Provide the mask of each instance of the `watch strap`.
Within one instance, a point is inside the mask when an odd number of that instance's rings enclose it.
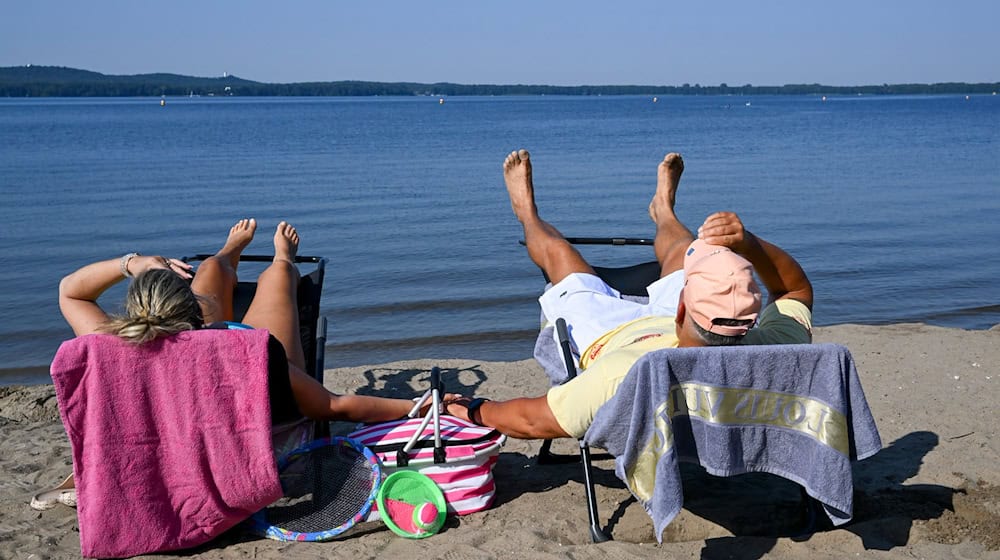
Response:
[[[471,400],[467,406],[468,414],[470,421],[478,426],[485,426],[480,421],[476,419],[476,413],[482,405],[484,403],[490,400],[489,398],[478,397]]]

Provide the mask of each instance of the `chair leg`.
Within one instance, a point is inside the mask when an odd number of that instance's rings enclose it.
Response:
[[[829,522],[824,513],[822,504],[817,500],[808,494],[804,487],[800,487],[800,508],[802,519],[802,523],[792,536],[793,539],[798,539],[805,538],[815,533],[823,530]]]
[[[325,349],[328,327],[328,322],[326,317],[320,317],[317,323],[317,332],[315,354],[315,372],[312,372],[318,381],[322,384],[324,383],[325,354]],[[330,437],[330,423],[326,421],[317,421],[315,431],[315,439]]]
[[[588,512],[590,524],[590,532],[593,542],[597,543],[609,541],[610,537],[601,529],[598,520],[597,501],[592,476],[590,448],[582,439],[578,441],[580,449],[580,459],[583,469],[584,480],[588,504]],[[557,318],[555,326],[567,371],[567,380],[573,379],[577,374],[573,359],[567,325],[563,318]],[[546,440],[539,455],[540,461],[543,450],[549,455],[548,448],[552,443]]]
[[[540,448],[536,461],[540,465],[560,465],[574,463],[580,461],[580,456],[573,454],[557,454],[550,451],[552,440],[544,440]]]
[[[596,494],[592,476],[590,448],[583,440],[579,440],[580,454],[588,503],[588,512],[590,524],[590,533],[594,543],[599,543],[611,540],[611,537],[602,530],[598,521],[599,517],[597,507]]]

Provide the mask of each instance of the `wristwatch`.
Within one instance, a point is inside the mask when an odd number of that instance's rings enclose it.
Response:
[[[491,399],[480,397],[478,397],[471,400],[467,406],[468,416],[470,421],[478,426],[485,426],[480,421],[476,419],[475,415],[478,410],[482,405],[484,403]]]

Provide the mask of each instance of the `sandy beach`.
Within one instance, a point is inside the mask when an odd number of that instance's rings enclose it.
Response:
[[[1000,327],[989,331],[967,331],[912,324],[880,326],[841,325],[816,329],[815,341],[843,343],[851,350],[884,444],[882,452],[855,465],[855,520],[843,527],[796,537],[798,491],[794,484],[766,474],[715,479],[694,467],[685,469],[685,507],[657,544],[647,515],[613,474],[612,460],[600,457],[594,462],[600,517],[615,541],[594,546],[590,541],[580,465],[537,466],[538,441],[508,440],[495,469],[497,500],[493,509],[461,518],[450,518],[441,534],[419,541],[401,539],[380,523],[365,523],[338,540],[326,543],[286,543],[264,540],[235,530],[196,550],[179,553],[194,558],[493,558],[831,558],[1000,558],[1000,443],[996,425],[1000,398]],[[80,555],[75,510],[62,506],[40,513],[27,507],[33,493],[58,483],[71,469],[69,444],[61,424],[52,385],[0,388],[0,558],[74,558]],[[549,383],[534,361],[419,360],[326,371],[326,384],[332,391],[413,396],[421,392],[431,366],[442,367],[450,391],[499,398],[542,394]],[[574,441],[558,441],[557,449],[573,451]],[[334,432],[349,432],[351,425],[334,424]]]

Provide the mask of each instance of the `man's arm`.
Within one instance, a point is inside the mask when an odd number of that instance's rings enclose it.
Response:
[[[543,396],[531,398],[518,398],[506,401],[486,401],[475,412],[476,419],[469,418],[468,407],[470,399],[463,397],[446,403],[446,410],[451,415],[483,425],[493,427],[505,435],[522,439],[551,439],[569,436],[558,423],[548,404],[547,397]]]
[[[773,302],[782,299],[794,299],[804,304],[811,310],[813,303],[813,291],[810,281],[797,261],[781,248],[766,241],[747,231],[738,216],[731,212],[718,212],[708,217],[698,231],[698,237],[707,243],[727,247],[749,260],[769,292],[769,301]]]

